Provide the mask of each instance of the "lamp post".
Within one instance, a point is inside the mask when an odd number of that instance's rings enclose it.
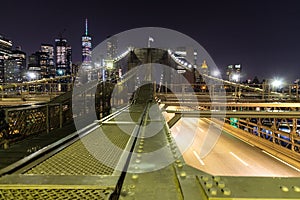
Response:
[[[273,78],[273,80],[271,84],[272,84],[272,87],[275,92],[277,92],[277,89],[281,87],[283,83],[284,82],[280,79],[275,78],[274,80]]]
[[[27,74],[30,81],[36,80],[37,76],[35,72],[28,72],[28,74]]]
[[[217,77],[219,77],[221,73],[219,72],[221,71],[215,70],[212,72],[212,76]]]

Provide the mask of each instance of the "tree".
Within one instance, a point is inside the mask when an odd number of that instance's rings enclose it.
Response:
[[[259,77],[255,76],[252,82],[254,84],[259,84],[260,83],[258,78]]]

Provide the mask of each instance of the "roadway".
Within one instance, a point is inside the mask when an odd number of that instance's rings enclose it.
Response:
[[[182,152],[185,162],[189,165],[213,175],[228,176],[254,176],[277,177],[300,177],[300,170],[275,158],[258,148],[240,140],[229,134],[223,131],[215,145],[207,155],[201,158],[201,152],[200,151],[207,134],[213,135],[213,134],[217,135],[218,129],[214,126],[210,126],[210,121],[206,119],[192,118],[182,118],[171,128],[171,132],[179,148]],[[168,113],[164,113],[166,120],[171,117]],[[184,147],[188,144],[188,149]]]

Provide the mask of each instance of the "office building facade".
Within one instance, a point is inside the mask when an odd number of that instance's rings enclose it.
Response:
[[[92,39],[88,32],[88,21],[86,18],[85,23],[85,32],[83,36],[82,34],[82,68],[86,70],[90,70],[92,67]]]
[[[72,49],[70,45],[68,45],[67,40],[63,38],[57,38],[59,39],[55,39],[55,50],[56,68],[56,76],[59,76],[68,75],[71,73],[72,59]]]
[[[227,65],[226,71],[226,75],[228,80],[232,82],[240,82],[241,80],[241,64],[233,64],[228,66]]]

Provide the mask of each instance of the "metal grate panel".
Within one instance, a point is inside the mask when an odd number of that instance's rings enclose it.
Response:
[[[120,158],[122,151],[118,153],[114,152],[112,148],[115,146],[117,146],[123,150],[128,142],[129,136],[121,131],[118,127],[114,126],[112,127],[111,126],[103,128],[105,133],[111,142],[111,144],[104,144],[106,143],[97,144],[91,148],[95,148],[96,155],[91,154],[86,148],[82,141],[80,140],[74,143],[41,163],[24,173],[27,174],[32,174],[55,175],[111,175],[114,170],[112,166],[116,166]],[[82,139],[91,144],[98,139],[99,130],[97,129]],[[102,163],[101,164],[101,160],[106,160],[106,162],[111,164],[108,166]],[[102,156],[101,158],[98,156]]]
[[[63,200],[68,199],[97,199],[102,200],[107,199],[107,196],[113,191],[100,189],[95,190],[81,189],[3,189],[1,190],[0,191],[0,199],[14,200],[35,199],[48,199],[46,200],[54,199],[58,200],[59,199]]]

